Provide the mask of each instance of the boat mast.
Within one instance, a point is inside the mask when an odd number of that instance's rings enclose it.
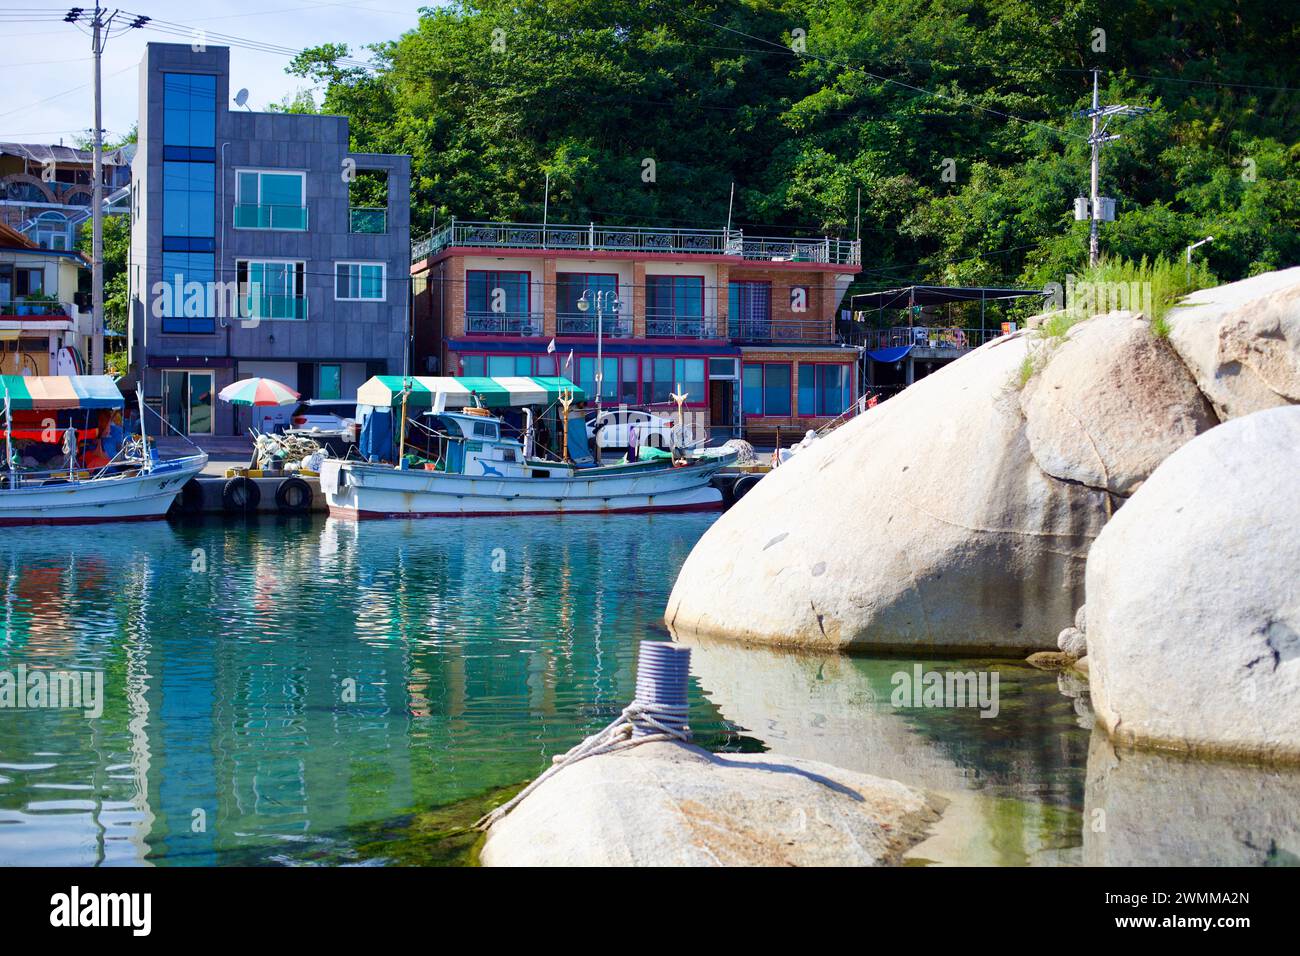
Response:
[[[6,468],[8,472],[8,480],[11,488],[16,487],[16,475],[14,471],[14,461],[12,445],[12,427],[10,394],[6,384],[4,391],[4,410],[6,441]]]
[[[151,471],[151,460],[149,452],[145,419],[145,405],[141,382],[138,381],[136,391],[139,414],[143,462],[142,471],[147,474]]]

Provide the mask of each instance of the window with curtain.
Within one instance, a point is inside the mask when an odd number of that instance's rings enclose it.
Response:
[[[789,416],[791,412],[791,365],[778,363],[746,363],[743,368],[742,379],[742,409],[745,414],[768,416]]]
[[[704,314],[704,278],[700,276],[646,276],[646,306],[647,334],[654,336],[699,336]]]
[[[849,365],[801,364],[799,371],[798,392],[798,410],[800,416],[823,416],[832,417],[841,414],[849,405],[850,377],[851,371]]]
[[[732,335],[749,338],[766,338],[770,336],[771,318],[771,284],[764,281],[734,281],[729,283],[729,323]]]

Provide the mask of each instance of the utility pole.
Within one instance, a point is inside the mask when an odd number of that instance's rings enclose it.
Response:
[[[1077,112],[1075,116],[1091,119],[1091,131],[1088,137],[1091,149],[1090,176],[1090,194],[1087,200],[1076,200],[1075,215],[1076,220],[1086,218],[1090,220],[1089,241],[1089,266],[1096,266],[1099,261],[1099,221],[1112,221],[1114,217],[1114,200],[1099,195],[1100,152],[1103,146],[1120,138],[1119,134],[1107,133],[1110,118],[1116,116],[1131,116],[1151,112],[1148,107],[1132,107],[1122,104],[1106,106],[1100,105],[1099,86],[1100,69],[1093,68],[1092,107]]]
[[[121,11],[115,10],[110,13],[100,7],[97,0],[90,26],[92,39],[94,120],[92,133],[93,149],[92,174],[92,313],[91,359],[92,372],[98,375],[104,373],[103,209],[103,146],[101,57],[112,24]],[[64,18],[64,22],[76,24],[84,11],[78,7],[73,7]],[[138,16],[129,24],[129,28],[141,28],[151,18]]]

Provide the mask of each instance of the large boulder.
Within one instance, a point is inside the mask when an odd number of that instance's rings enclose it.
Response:
[[[1300,266],[1193,293],[1169,314],[1170,342],[1194,375],[1199,387],[1215,407],[1218,417],[1224,420],[1289,403],[1300,402]]]
[[[818,441],[762,480],[706,533],[686,561],[670,598],[665,619],[677,633],[709,633],[794,645],[857,649],[936,648],[1014,654],[1048,647],[1082,602],[1082,577],[1087,550],[1113,511],[1173,449],[1216,421],[1175,352],[1139,318],[1124,314],[1094,318],[1075,326],[1062,344],[1021,332],[983,346]],[[1045,360],[1047,364],[1021,388],[1024,370]]]
[[[582,760],[552,776],[491,828],[480,859],[489,866],[782,866],[895,865],[939,817],[944,801],[902,784],[801,759],[765,754],[712,754],[692,746],[659,742]]]
[[[1032,377],[1021,392],[1020,403],[1026,419],[1026,432],[1036,464],[1048,475],[1129,497],[1165,457],[1196,435],[1219,423],[1190,373],[1167,340],[1152,334],[1150,323],[1135,316],[1113,315],[1073,325],[1060,347],[1053,350],[1042,372]]]
[[[1216,752],[1265,759],[1300,760],[1300,507],[1296,501],[1296,481],[1300,473],[1300,407],[1287,405],[1232,420],[1194,439],[1169,457],[1106,527],[1090,552],[1087,568],[1087,638],[1093,699],[1099,721],[1119,740],[1195,752]]]

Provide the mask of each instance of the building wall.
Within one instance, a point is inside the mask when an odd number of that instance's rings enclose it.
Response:
[[[198,53],[185,44],[149,44],[142,64],[139,146],[135,160],[137,218],[133,225],[132,359],[144,379],[147,397],[160,399],[163,369],[213,369],[216,390],[235,379],[243,362],[272,361],[317,365],[361,362],[374,372],[401,374],[407,354],[410,299],[409,256],[409,157],[350,153],[347,121],[344,117],[259,113],[230,108],[229,50],[215,46]],[[218,317],[210,332],[180,334],[165,330],[158,309],[158,284],[169,278],[163,272],[164,77],[166,73],[213,74],[216,78],[214,278],[219,284],[237,281],[236,260],[287,260],[304,263],[305,319]],[[237,175],[241,169],[305,173],[306,230],[236,228]],[[387,172],[387,229],[382,235],[350,232],[348,168]],[[386,270],[384,301],[336,301],[335,264],[344,261],[383,262]],[[238,427],[229,405],[216,404],[216,433],[229,435]]]

